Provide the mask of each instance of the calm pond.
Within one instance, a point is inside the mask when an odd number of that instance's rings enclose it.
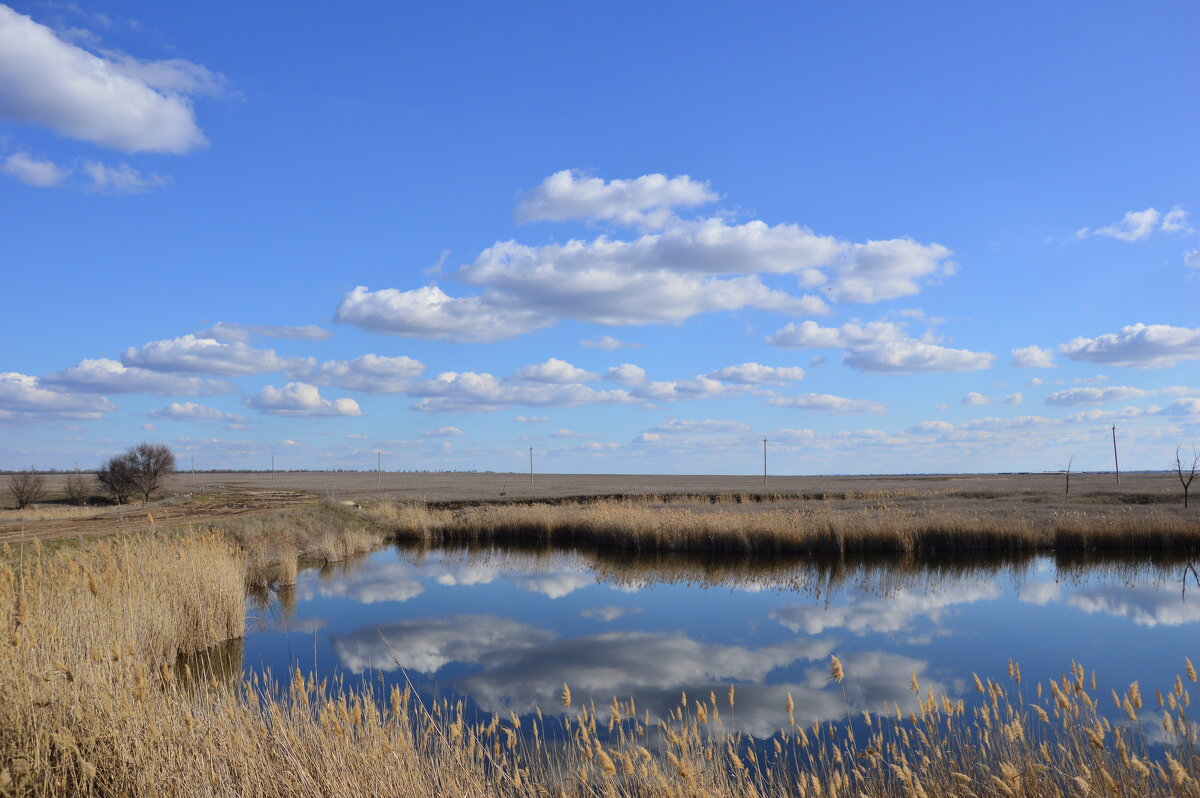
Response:
[[[420,696],[464,701],[469,716],[559,711],[562,683],[569,683],[575,699],[607,706],[615,695],[659,716],[678,704],[682,691],[694,697],[723,696],[736,686],[736,709],[723,717],[727,727],[765,738],[786,724],[785,696],[794,695],[798,722],[844,718],[847,712],[912,707],[911,674],[915,672],[923,688],[973,701],[973,673],[1005,681],[1010,657],[1020,665],[1025,689],[1069,670],[1073,660],[1096,672],[1100,696],[1139,680],[1144,691],[1170,688],[1188,656],[1200,663],[1200,590],[1188,558],[975,557],[907,559],[744,558],[725,555],[634,558],[627,555],[517,550],[385,550],[355,562],[300,573],[296,588],[258,597],[246,639],[227,648],[229,674],[259,671],[285,677],[291,668],[403,686],[410,681]],[[845,663],[845,682],[836,685],[828,678],[831,653]]]

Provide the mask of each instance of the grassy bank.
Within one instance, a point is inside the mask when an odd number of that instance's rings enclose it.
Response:
[[[1001,681],[981,681],[978,707],[924,691],[914,678],[911,704],[884,715],[856,716],[856,736],[804,722],[804,706],[779,707],[780,732],[765,741],[726,731],[722,718],[737,712],[736,688],[723,695],[684,697],[668,717],[652,718],[628,700],[605,706],[571,706],[568,688],[556,713],[471,724],[458,705],[423,706],[402,690],[378,697],[366,688],[318,684],[296,673],[281,686],[256,681],[233,687],[204,677],[204,657],[191,657],[187,668],[171,668],[174,656],[241,633],[243,556],[236,546],[215,535],[119,539],[49,554],[32,550],[6,557],[0,567],[0,600],[5,626],[0,643],[0,791],[7,795],[278,796],[434,795],[487,796],[948,796],[1200,795],[1200,761],[1186,707],[1199,696],[1190,664],[1165,696],[1144,699],[1137,685],[1114,697],[1113,721],[1102,716],[1093,676],[1078,665],[1055,683],[1022,686],[1018,668]],[[1168,744],[1167,753],[1152,758],[1147,749],[1148,727]],[[855,679],[831,661],[831,679]]]
[[[704,502],[634,500],[593,500],[576,502],[488,504],[443,508],[420,503],[380,502],[365,508],[366,515],[390,529],[397,538],[438,544],[514,541],[638,551],[790,552],[795,553],[1008,551],[1112,549],[1189,549],[1200,547],[1200,514],[1154,504],[1075,506],[1033,502],[984,507],[965,497],[934,501],[922,496],[878,498],[859,495],[840,500],[779,501],[760,499],[748,506],[734,498]]]

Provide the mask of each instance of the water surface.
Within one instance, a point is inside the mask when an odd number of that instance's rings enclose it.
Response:
[[[557,712],[562,684],[569,684],[575,699],[606,707],[613,697],[631,698],[654,719],[678,704],[681,693],[700,698],[737,691],[734,709],[722,716],[726,726],[764,738],[786,725],[785,696],[793,694],[798,722],[836,720],[860,712],[912,707],[911,674],[936,693],[974,700],[972,673],[1004,679],[1010,658],[1020,664],[1025,688],[1066,671],[1074,660],[1096,671],[1101,696],[1139,679],[1144,690],[1170,687],[1186,656],[1199,662],[1200,588],[1186,558],[1003,557],[863,558],[680,556],[641,558],[574,551],[388,549],[357,561],[301,572],[297,585],[259,601],[246,640],[223,661],[226,671],[271,671],[278,677],[293,667],[390,685],[412,684],[421,697],[463,700],[469,714]],[[840,686],[828,679],[830,654],[840,657],[847,676]]]

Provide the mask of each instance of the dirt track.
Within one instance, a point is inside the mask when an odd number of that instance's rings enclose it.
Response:
[[[0,544],[27,542],[35,538],[44,541],[115,534],[123,531],[132,533],[146,530],[152,526],[162,529],[214,523],[226,518],[293,506],[312,499],[311,495],[294,491],[227,487],[209,489],[193,498],[153,503],[147,507],[131,506],[122,514],[114,507],[97,508],[96,514],[84,517],[38,520],[21,522],[0,520]]]

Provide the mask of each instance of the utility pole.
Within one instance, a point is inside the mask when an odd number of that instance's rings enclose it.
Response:
[[[766,487],[768,478],[767,475],[767,439],[764,435],[763,442],[763,483]]]
[[[194,456],[190,457],[191,465],[191,487],[194,493],[195,489],[195,477]]]
[[[272,453],[271,458],[271,475],[270,479],[272,484],[274,483],[275,463],[275,457]]]
[[[1112,426],[1112,432],[1114,455],[1114,463],[1116,479],[1116,484],[1120,486],[1120,476],[1117,449],[1116,429],[1115,422]]]
[[[530,473],[530,485],[532,486],[534,483],[534,467],[533,452],[533,448],[531,445],[529,449]]]
[[[379,487],[381,483],[381,452],[377,450],[377,487]]]

